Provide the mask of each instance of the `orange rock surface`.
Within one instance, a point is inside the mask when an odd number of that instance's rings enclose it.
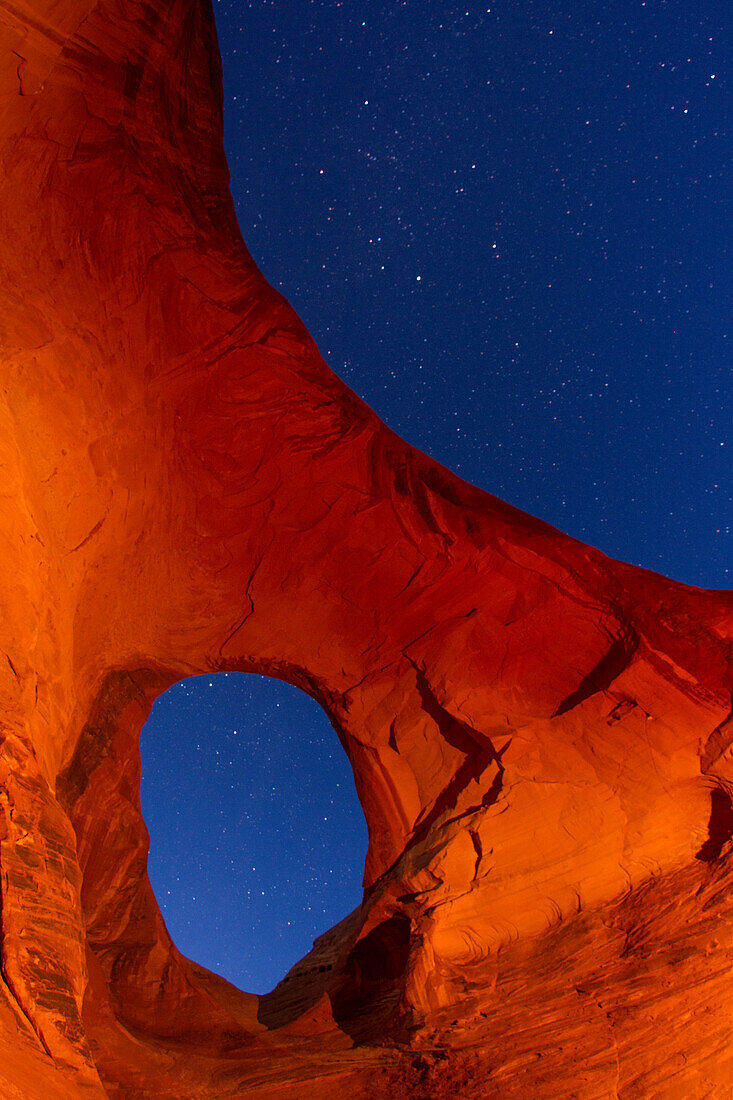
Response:
[[[700,591],[614,561],[464,482],[396,437],[328,368],[290,305],[264,281],[238,235],[222,144],[220,65],[210,0],[0,0],[0,483],[2,591],[0,626],[0,1096],[5,1100],[269,1097],[693,1098],[733,1096],[733,943],[731,593]],[[156,695],[183,676],[223,669],[266,673],[300,686],[324,706],[352,765],[370,836],[363,902],[264,998],[243,993],[182,957],[169,938],[146,875],[147,835],[140,811],[138,734]]]

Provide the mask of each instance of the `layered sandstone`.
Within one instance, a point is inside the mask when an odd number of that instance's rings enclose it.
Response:
[[[0,619],[0,1095],[25,1100],[91,1098],[358,1097],[703,1097],[732,1095],[731,745],[731,594],[697,590],[616,562],[462,481],[397,438],[331,373],[290,305],[265,282],[242,243],[233,211],[222,144],[219,59],[210,0],[0,0],[0,413],[2,612]],[[169,939],[146,876],[147,837],[139,803],[139,732],[156,695],[183,676],[221,670],[255,671],[284,679],[308,691],[326,710],[351,762],[370,835],[363,902],[267,998],[244,994],[180,956]]]

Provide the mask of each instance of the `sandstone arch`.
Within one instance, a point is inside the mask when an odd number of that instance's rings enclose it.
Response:
[[[1,889],[0,1080],[6,1093],[24,1098],[281,1096],[350,1094],[552,1096],[558,1079],[579,1096],[705,1095],[730,1079],[730,843],[720,828],[731,793],[730,594],[696,590],[611,560],[465,483],[398,439],[329,371],[296,315],[255,269],[235,225],[222,146],[219,61],[209,0],[0,0],[4,50],[0,72],[0,287],[3,612],[0,621],[0,859]],[[231,669],[262,672],[301,686],[324,706],[351,760],[370,835],[363,907],[318,943],[311,959],[265,1004],[182,960],[167,936],[145,876],[145,839],[137,796],[137,735],[153,698],[182,675]],[[654,1013],[682,1013],[686,1029],[672,1038]]]

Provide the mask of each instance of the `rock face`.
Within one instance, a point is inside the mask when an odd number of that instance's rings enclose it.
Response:
[[[297,316],[258,272],[236,229],[222,144],[219,60],[210,0],[0,0],[0,413],[2,612],[0,619],[0,1095],[25,1100],[68,1098],[382,1097],[720,1097],[733,1095],[732,846],[731,595],[697,590],[613,561],[457,478],[395,436],[329,371]],[[326,710],[351,762],[370,834],[363,905],[337,927],[265,998],[244,994],[180,956],[168,935],[146,877],[147,833],[140,813],[138,736],[154,697],[183,676],[219,670],[253,671],[282,678],[308,691]]]

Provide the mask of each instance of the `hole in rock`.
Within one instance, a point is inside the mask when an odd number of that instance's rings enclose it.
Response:
[[[141,734],[143,815],[150,834],[149,878],[172,938],[180,952],[249,992],[270,991],[294,963],[310,950],[313,940],[359,905],[368,833],[348,760],[322,708],[302,691],[280,681],[255,674],[221,673],[182,680],[157,699]]]
[[[378,925],[356,944],[347,961],[345,971],[346,981],[332,999],[333,1014],[340,1027],[357,1042],[365,1040],[379,1030],[381,1022],[388,1020],[398,1001],[404,983],[403,978],[409,955],[411,926],[408,918],[392,916]]]

